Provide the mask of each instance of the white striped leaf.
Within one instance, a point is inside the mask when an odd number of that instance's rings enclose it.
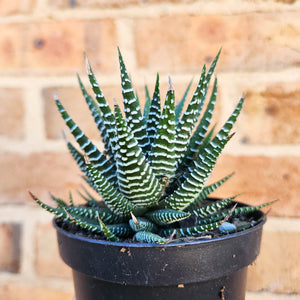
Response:
[[[146,124],[145,120],[142,115],[139,103],[134,93],[130,78],[129,78],[120,50],[118,49],[119,54],[119,58],[121,77],[121,82],[123,99],[125,116],[126,116],[126,121],[139,145],[142,150],[144,155],[146,155],[150,149],[150,143],[147,135],[146,128]]]
[[[101,136],[106,152],[109,156],[112,161],[113,159],[113,154],[112,149],[110,143],[110,141],[104,121],[103,113],[102,112],[96,103],[93,99],[87,92],[78,74],[78,80],[80,87],[80,88],[93,117]]]
[[[103,200],[109,209],[116,214],[124,216],[130,216],[131,212],[134,212],[137,216],[141,212],[125,197],[112,185],[109,182],[101,173],[90,164],[86,164],[89,172],[89,178],[94,184],[96,188],[98,193],[101,195]]]
[[[106,127],[106,130],[111,147],[112,154],[114,155],[115,153],[116,144],[115,137],[115,120],[114,115],[109,106],[101,90],[90,65],[86,56],[85,57],[86,63],[86,67],[88,75],[89,80],[94,93],[97,104],[102,114],[104,126]]]
[[[157,129],[159,122],[161,114],[160,90],[159,87],[159,74],[157,73],[155,88],[151,102],[147,122],[147,133],[149,140],[150,144],[152,145]]]
[[[115,182],[115,177],[116,171],[115,166],[106,159],[105,155],[100,152],[97,148],[71,118],[57,98],[56,104],[60,113],[66,124],[69,128],[76,141],[88,157],[91,163],[93,163],[94,167],[98,169],[104,176],[106,176],[109,181]]]
[[[151,206],[157,203],[162,190],[162,186],[156,178],[153,172],[142,153],[142,151],[123,117],[119,107],[116,104],[115,109],[115,113],[117,133],[118,148],[116,157],[117,169],[119,188],[123,195],[132,203],[138,206],[146,207]]]
[[[149,157],[150,164],[157,178],[172,178],[175,172],[176,168],[175,145],[175,110],[174,112],[175,104],[175,97],[173,88],[170,82],[170,87],[167,93],[166,99],[163,110],[157,130]]]
[[[191,204],[201,191],[204,187],[215,165],[216,161],[222,150],[230,139],[231,138],[227,137],[220,141],[218,145],[213,144],[212,146],[210,142],[208,149],[206,156],[202,157],[198,157],[195,162],[195,166],[192,172],[187,176],[186,180],[182,183],[178,189],[161,201],[161,204],[168,208],[179,210],[183,210]]]

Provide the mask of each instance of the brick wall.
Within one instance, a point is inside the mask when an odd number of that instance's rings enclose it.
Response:
[[[120,47],[129,70],[141,97],[145,81],[152,89],[156,71],[160,72],[163,86],[167,86],[167,73],[172,75],[176,92],[180,96],[190,79],[199,75],[203,63],[209,63],[222,45],[222,54],[217,70],[221,100],[217,109],[221,124],[244,91],[247,97],[244,110],[236,127],[237,133],[221,158],[212,179],[220,178],[235,170],[235,176],[215,196],[243,193],[239,200],[255,204],[276,199],[281,201],[272,207],[264,232],[260,258],[250,267],[247,299],[300,299],[300,183],[300,2],[295,0],[219,1],[213,1],[97,0],[86,1],[80,0],[1,0],[0,5],[0,167],[0,299],[14,300],[39,299],[72,299],[73,291],[70,271],[58,258],[54,231],[51,226],[51,216],[37,207],[29,198],[27,190],[31,190],[45,200],[49,199],[48,190],[63,198],[81,184],[79,171],[68,154],[61,136],[63,125],[53,103],[53,92],[57,91],[62,101],[90,137],[97,138],[93,123],[84,117],[87,113],[77,84],[76,73],[82,74],[85,84],[83,50],[87,53],[107,98],[121,99],[116,45]]]

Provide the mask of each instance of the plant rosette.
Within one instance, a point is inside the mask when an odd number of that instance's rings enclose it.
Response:
[[[75,206],[71,193],[68,202],[51,195],[57,206],[53,207],[43,202],[30,192],[31,197],[44,209],[56,215],[54,226],[57,231],[60,255],[67,264],[72,267],[77,300],[102,299],[151,299],[164,296],[174,299],[190,296],[197,299],[222,299],[243,299],[245,292],[246,273],[247,267],[258,256],[262,227],[266,216],[259,210],[273,203],[269,202],[256,206],[250,206],[237,203],[234,196],[221,199],[210,199],[209,195],[233,176],[233,173],[207,186],[208,180],[223,149],[233,136],[231,132],[244,103],[244,96],[219,131],[215,135],[215,126],[210,126],[217,96],[217,79],[215,78],[210,97],[206,97],[210,81],[220,54],[220,51],[207,71],[204,65],[195,91],[184,112],[183,110],[192,81],[188,86],[182,98],[176,104],[173,83],[169,76],[169,85],[162,111],[159,80],[158,74],[152,98],[146,85],[146,99],[143,113],[119,50],[122,92],[124,108],[123,113],[117,103],[111,111],[87,59],[86,64],[88,76],[95,98],[89,95],[78,75],[80,88],[98,128],[105,149],[102,153],[72,119],[56,95],[55,99],[58,110],[81,150],[77,149],[71,142],[66,141],[68,149],[83,173],[83,179],[100,197],[95,197],[85,188],[79,192],[85,203]]]

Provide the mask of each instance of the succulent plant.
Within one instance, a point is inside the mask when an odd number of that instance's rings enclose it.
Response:
[[[106,238],[111,241],[130,239],[134,241],[163,244],[180,237],[198,236],[219,227],[222,232],[229,232],[244,229],[252,224],[249,220],[239,228],[228,222],[234,218],[257,210],[270,204],[270,202],[257,206],[233,206],[235,196],[208,202],[208,195],[228,180],[232,174],[210,185],[206,185],[221,152],[232,136],[231,130],[242,108],[244,97],[241,98],[233,112],[218,133],[214,136],[214,127],[209,129],[217,95],[217,79],[214,80],[212,91],[205,109],[203,109],[210,81],[220,54],[219,52],[208,70],[203,66],[199,82],[186,110],[182,113],[191,84],[190,82],[182,99],[176,104],[173,84],[169,77],[169,86],[162,111],[158,73],[152,100],[146,86],[146,103],[142,114],[137,94],[134,91],[121,54],[118,48],[121,76],[121,81],[124,109],[124,117],[119,106],[115,103],[113,112],[105,99],[87,59],[86,64],[89,81],[95,96],[95,101],[88,93],[78,75],[80,88],[97,126],[105,148],[105,152],[100,151],[71,118],[59,100],[56,99],[57,108],[81,150],[76,149],[73,144],[67,141],[68,148],[74,159],[83,173],[83,179],[102,197],[96,200],[87,189],[79,193],[86,202],[82,205],[74,205],[71,194],[68,203],[61,199],[51,196],[58,206],[52,207],[41,201],[31,193],[32,198],[43,208],[69,223],[73,223],[91,232],[101,233]]]

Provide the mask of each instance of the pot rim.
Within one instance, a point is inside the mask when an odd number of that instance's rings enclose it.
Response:
[[[205,281],[225,276],[246,267],[256,259],[259,253],[262,230],[267,216],[260,210],[256,219],[261,221],[254,226],[243,231],[214,238],[163,244],[134,243],[124,242],[113,242],[105,240],[99,240],[74,234],[60,227],[57,223],[57,218],[53,218],[53,225],[56,230],[60,255],[64,262],[74,270],[103,281],[132,285],[148,285],[148,286],[185,284]]]
[[[217,237],[209,239],[199,239],[191,241],[180,242],[161,244],[140,243],[134,242],[131,243],[127,242],[114,242],[106,240],[99,240],[74,234],[58,226],[57,221],[60,218],[54,217],[52,222],[55,229],[62,234],[67,236],[70,238],[79,240],[90,243],[95,244],[110,246],[116,246],[121,247],[119,246],[134,248],[157,248],[176,247],[180,246],[193,245],[214,243],[220,241],[232,239],[237,238],[246,234],[250,232],[255,231],[261,228],[265,224],[266,220],[266,215],[263,211],[259,210],[261,214],[260,221],[252,227],[238,232],[227,234]]]

